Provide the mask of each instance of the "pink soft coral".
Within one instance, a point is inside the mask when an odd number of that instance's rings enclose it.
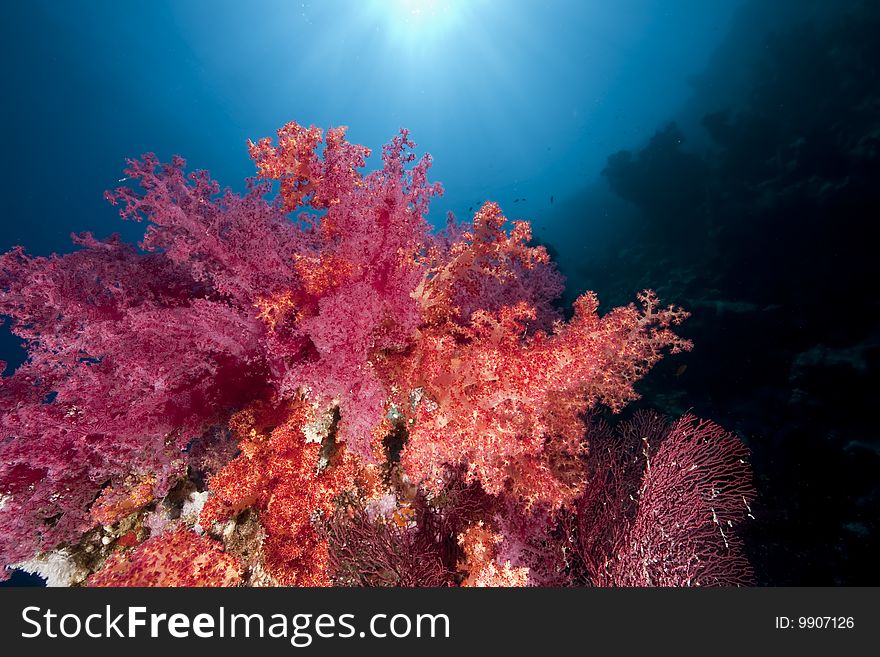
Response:
[[[0,313],[11,319],[11,330],[25,341],[30,359],[0,385],[3,413],[0,423],[5,439],[0,444],[0,493],[6,498],[0,516],[0,553],[5,564],[30,557],[35,553],[75,539],[93,523],[88,508],[105,485],[121,486],[129,477],[153,477],[153,493],[161,497],[185,469],[183,448],[209,424],[219,421],[228,407],[260,391],[264,377],[252,336],[260,322],[205,296],[206,291],[183,270],[161,256],[140,254],[114,238],[103,243],[87,235],[75,239],[84,249],[65,256],[30,258],[17,249],[0,257]]]

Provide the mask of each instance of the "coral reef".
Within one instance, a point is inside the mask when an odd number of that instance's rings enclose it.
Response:
[[[468,223],[434,235],[425,219],[430,199],[442,190],[428,180],[429,156],[417,160],[405,129],[383,149],[381,169],[362,176],[368,149],[346,142],[344,127],[323,131],[289,123],[272,139],[249,143],[258,173],[242,196],[221,188],[203,171],[186,174],[179,156],[165,165],[149,154],[130,162],[125,176],[137,183],[106,194],[123,218],[148,223],[140,248],[87,235],[74,236],[79,252],[32,258],[18,248],[0,257],[0,309],[30,356],[0,387],[0,560],[7,566],[62,553],[86,573],[88,586],[299,585],[415,586],[560,584],[583,585],[707,585],[748,583],[750,572],[735,531],[753,496],[743,445],[714,425],[688,418],[669,425],[657,417],[639,416],[615,432],[596,428],[599,409],[617,413],[638,396],[634,386],[665,355],[691,346],[673,330],[688,314],[646,290],[634,302],[601,314],[595,293],[578,297],[569,321],[555,304],[564,283],[543,246],[533,246],[527,222],[508,224],[498,205],[486,202]]]

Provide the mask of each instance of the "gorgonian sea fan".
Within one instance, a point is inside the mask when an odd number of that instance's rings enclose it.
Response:
[[[580,496],[560,517],[555,567],[545,563],[542,570],[564,572],[571,584],[602,586],[721,586],[744,585],[752,583],[752,569],[744,553],[738,527],[750,514],[755,492],[747,459],[748,451],[739,439],[713,423],[687,415],[671,423],[657,413],[641,412],[613,429],[600,422],[593,422],[588,432],[590,437],[589,478]]]
[[[323,131],[290,123],[271,138],[249,143],[258,174],[243,195],[224,190],[203,171],[186,174],[181,157],[162,164],[153,154],[129,162],[125,175],[137,183],[106,194],[124,218],[148,224],[140,248],[86,234],[75,237],[79,252],[31,258],[20,247],[0,256],[0,312],[28,350],[28,361],[0,382],[0,560],[6,566],[60,547],[73,556],[88,543],[95,584],[126,583],[192,584],[195,574],[167,561],[174,550],[233,558],[208,583],[250,581],[289,584],[353,583],[354,560],[378,570],[362,582],[516,584],[542,580],[515,560],[514,534],[526,535],[531,517],[551,536],[557,520],[591,489],[590,450],[582,416],[600,403],[616,411],[637,396],[633,386],[664,354],[690,348],[671,328],[687,315],[679,308],[662,306],[648,290],[635,303],[600,315],[595,294],[582,295],[567,323],[555,305],[564,283],[544,248],[532,245],[527,222],[508,224],[498,205],[487,202],[468,223],[433,235],[425,219],[430,199],[442,190],[428,180],[429,156],[417,160],[405,129],[383,149],[381,168],[363,176],[368,149],[346,142],[344,127]],[[207,483],[207,504],[183,523],[210,536],[199,537],[167,512]],[[630,541],[659,545],[659,537],[624,522]],[[361,515],[382,504],[389,506],[386,521]],[[662,485],[645,478],[644,500]],[[369,547],[354,554],[340,536]]]

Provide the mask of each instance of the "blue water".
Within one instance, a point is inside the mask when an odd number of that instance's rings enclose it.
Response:
[[[533,220],[542,229],[552,220],[550,202],[562,203],[596,180],[608,154],[622,145],[641,142],[690,95],[692,77],[708,63],[741,0],[652,0],[541,2],[506,0],[429,2],[328,0],[321,2],[258,1],[102,2],[47,2],[3,3],[5,80],[2,212],[5,218],[0,249],[19,243],[36,253],[68,249],[67,235],[73,228],[138,236],[138,227],[120,225],[100,194],[118,181],[124,158],[152,150],[164,158],[179,152],[193,167],[208,168],[221,183],[240,188],[253,168],[246,154],[245,140],[270,135],[288,120],[325,127],[347,124],[351,140],[372,147],[375,153],[401,126],[409,128],[420,149],[435,157],[434,178],[443,182],[448,193],[433,209],[432,218],[442,221],[448,209],[464,217],[469,207],[488,197],[501,201],[513,217]],[[424,16],[413,15],[413,8],[424,5]]]

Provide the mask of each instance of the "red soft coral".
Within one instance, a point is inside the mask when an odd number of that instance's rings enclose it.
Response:
[[[430,268],[414,292],[421,305],[424,322],[433,325],[454,322],[466,325],[475,311],[497,312],[504,307],[523,303],[535,309],[535,316],[530,322],[546,329],[560,316],[552,303],[563,293],[564,281],[543,246],[530,246],[531,228],[527,222],[515,221],[509,235],[504,229],[507,220],[496,203],[488,202],[474,215],[471,226],[449,226],[446,242],[436,241],[429,254]]]
[[[131,552],[117,552],[111,555],[101,570],[87,580],[86,585],[92,587],[174,587],[235,586],[241,580],[241,567],[233,557],[223,552],[221,544],[216,541],[200,536],[182,527],[147,540]]]
[[[341,446],[325,454],[327,463],[321,461],[322,445],[307,442],[302,429],[313,419],[309,406],[301,399],[277,407],[259,406],[237,413],[230,424],[240,440],[241,454],[209,481],[210,496],[200,516],[203,527],[227,519],[246,508],[252,508],[260,513],[260,521],[266,533],[264,545],[264,564],[269,574],[281,585],[329,586],[327,544],[314,524],[320,517],[329,515],[334,509],[336,496],[357,488],[360,466],[356,459]]]
[[[632,386],[668,350],[674,352],[691,346],[668,328],[687,316],[679,308],[660,308],[652,292],[640,294],[641,307],[632,304],[599,316],[596,295],[586,294],[575,303],[575,315],[568,324],[558,324],[553,334],[527,333],[525,322],[535,317],[534,310],[522,304],[491,314],[479,310],[472,315],[471,325],[455,331],[426,332],[412,361],[409,385],[423,395],[415,410],[409,441],[401,459],[404,467],[413,479],[436,491],[441,484],[445,465],[466,464],[469,477],[479,480],[487,492],[498,495],[508,484],[527,505],[541,502],[556,506],[567,502],[577,491],[577,485],[564,486],[566,476],[554,477],[556,468],[581,449],[582,414],[601,401],[616,411],[637,395]]]

